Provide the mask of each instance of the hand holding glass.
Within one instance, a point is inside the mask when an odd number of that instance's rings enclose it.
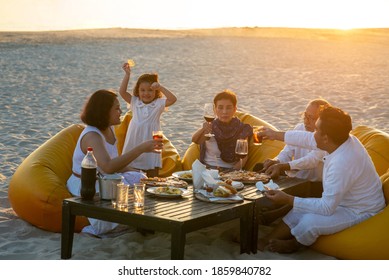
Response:
[[[204,106],[204,119],[209,123],[211,123],[215,118],[214,107],[213,103],[206,103]],[[211,130],[211,132],[204,135],[207,137],[213,137],[214,135]]]
[[[236,155],[240,158],[240,171],[242,171],[242,159],[247,156],[248,152],[248,143],[246,139],[238,139],[236,143],[235,151]]]
[[[153,131],[152,134],[152,136],[154,140],[161,139],[163,138],[163,132],[161,131]],[[162,149],[154,149],[154,151],[161,153],[162,151]]]
[[[262,131],[263,126],[253,126],[253,144],[256,145],[262,145],[262,140],[263,142],[262,136],[258,135],[258,133],[261,129]]]

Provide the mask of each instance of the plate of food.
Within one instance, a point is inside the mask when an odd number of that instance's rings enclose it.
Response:
[[[179,180],[183,180],[188,182],[192,182],[192,170],[184,170],[186,171],[182,171],[174,172],[172,175],[172,176],[179,179]]]
[[[188,187],[188,183],[186,181],[178,179],[178,178],[171,177],[171,178],[154,177],[152,178],[142,178],[140,181],[148,186],[159,187],[165,187],[170,186],[178,188],[186,188]]]
[[[162,197],[173,198],[181,197],[189,194],[190,192],[186,189],[169,186],[166,186],[162,187],[153,187],[147,188],[147,192],[156,196]]]
[[[210,191],[210,190],[206,189],[202,189],[198,191],[200,192],[195,193],[195,197],[202,201],[218,203],[238,203],[243,201],[244,199],[242,195],[238,194],[236,189],[231,186],[219,186]]]
[[[244,184],[241,182],[237,181],[233,181],[230,179],[225,179],[227,180],[222,180],[216,181],[216,186],[223,186],[232,187],[236,190],[239,191],[243,189],[244,188]]]
[[[230,172],[220,173],[221,180],[225,180],[229,179],[233,181],[236,181],[241,182],[245,184],[255,184],[255,183],[260,181],[266,183],[270,181],[271,177],[268,175],[264,173],[260,173],[252,171],[232,171]]]

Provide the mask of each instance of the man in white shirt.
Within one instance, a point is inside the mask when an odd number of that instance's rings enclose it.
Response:
[[[328,106],[322,109],[316,122],[316,128],[315,133],[299,131],[280,132],[265,128],[259,134],[266,139],[280,140],[291,145],[297,145],[314,149],[318,148],[329,153],[323,159],[324,163],[323,170],[323,192],[321,198],[302,198],[293,196],[278,190],[270,190],[266,192],[266,197],[277,203],[289,204],[293,208],[274,229],[270,234],[258,241],[258,249],[263,251],[267,245],[270,251],[288,253],[298,250],[301,245],[308,246],[314,243],[319,236],[336,233],[363,221],[381,211],[385,206],[385,202],[381,182],[371,159],[366,150],[356,137],[349,134],[352,128],[350,115],[337,108]]]
[[[308,148],[292,145],[286,145],[279,155],[273,159],[267,159],[263,165],[263,171],[273,177],[277,177],[284,172],[290,177],[295,177],[309,180],[315,182],[322,182],[322,174],[323,166],[322,159],[326,152],[321,150]],[[299,123],[293,130],[314,132],[315,128],[315,123],[318,119],[320,108],[330,103],[323,99],[314,99],[308,103],[303,114],[303,123]]]
[[[284,149],[273,159],[267,159],[263,164],[262,172],[268,173],[273,179],[284,173],[290,177],[294,177],[308,180],[313,182],[309,191],[310,196],[320,196],[322,189],[321,181],[322,181],[323,164],[322,159],[326,153],[324,150],[307,148],[293,145],[285,145]],[[314,99],[308,103],[302,116],[303,118],[303,123],[299,123],[293,130],[314,132],[315,128],[315,123],[319,117],[319,113],[321,106],[330,105],[329,102],[323,99]],[[261,214],[261,224],[269,224],[278,218],[287,214],[292,208],[288,205],[279,206],[268,200],[263,200],[260,202]]]

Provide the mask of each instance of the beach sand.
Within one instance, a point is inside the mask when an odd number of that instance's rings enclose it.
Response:
[[[182,157],[190,142],[190,135],[202,124],[202,103],[224,88],[231,88],[239,94],[239,110],[254,114],[283,130],[293,128],[300,120],[299,116],[309,99],[321,96],[349,112],[355,125],[369,125],[389,132],[388,96],[389,82],[389,66],[381,61],[388,56],[388,34],[384,32],[369,44],[360,37],[353,40],[347,40],[339,35],[324,36],[317,32],[308,40],[305,35],[296,39],[297,35],[277,36],[272,29],[271,35],[263,36],[262,40],[243,37],[239,39],[228,37],[217,39],[213,37],[158,36],[154,34],[153,47],[148,40],[145,48],[144,39],[138,38],[134,41],[126,41],[134,50],[113,55],[124,47],[121,41],[99,41],[92,47],[75,39],[76,43],[68,45],[61,41],[55,45],[51,36],[39,34],[47,39],[30,43],[34,35],[22,35],[2,36],[1,58],[5,60],[0,85],[1,122],[0,199],[0,259],[30,259],[45,260],[60,259],[60,234],[40,230],[17,217],[11,207],[7,197],[8,184],[12,175],[21,161],[46,140],[70,124],[79,122],[78,115],[86,96],[101,87],[118,89],[122,76],[119,64],[132,53],[138,66],[143,64],[158,69],[164,84],[177,93],[179,101],[163,114],[162,123],[165,135],[170,138]],[[99,239],[83,234],[75,234],[72,259],[138,259],[145,260],[170,258],[170,238],[168,234],[158,232],[144,236],[133,229],[129,229],[116,237]],[[277,254],[266,251],[255,254],[239,254],[239,244],[233,241],[233,233],[237,225],[235,221],[211,227],[188,234],[185,249],[185,259],[201,260],[209,259],[250,260],[276,259],[334,259],[305,248],[294,254]],[[105,48],[110,48],[111,57],[104,58],[100,52]],[[260,235],[267,233],[272,228],[265,226],[260,226]],[[80,69],[87,69],[92,61],[98,65],[89,72]],[[245,50],[241,52],[241,42],[249,44]],[[304,46],[304,58],[297,55]],[[149,62],[141,55],[154,56]],[[297,57],[293,59],[286,56],[293,52]],[[220,45],[228,54],[220,54]],[[106,66],[108,60],[113,60],[110,65]],[[111,74],[107,69],[116,69]],[[232,57],[232,47],[236,52]],[[60,58],[62,64],[55,63]],[[121,100],[124,110],[126,104]]]

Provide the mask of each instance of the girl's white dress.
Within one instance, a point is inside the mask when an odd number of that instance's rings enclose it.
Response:
[[[132,101],[129,109],[132,111],[132,119],[128,128],[123,149],[123,153],[128,151],[134,148],[143,142],[152,139],[152,131],[161,130],[160,122],[160,118],[165,108],[166,98],[158,98],[148,104],[143,103],[138,97],[132,95]],[[130,167],[137,169],[146,170],[153,169],[157,167],[161,168],[162,166],[161,154],[149,152],[151,153],[144,153],[130,163]]]

